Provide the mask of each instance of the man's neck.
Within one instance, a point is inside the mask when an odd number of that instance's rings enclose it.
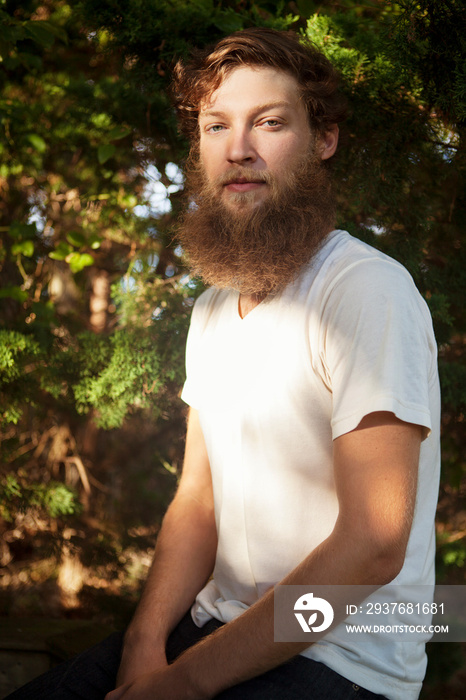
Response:
[[[246,315],[251,312],[254,308],[260,304],[267,295],[266,294],[250,295],[240,294],[238,308],[239,314],[241,318],[245,318]]]

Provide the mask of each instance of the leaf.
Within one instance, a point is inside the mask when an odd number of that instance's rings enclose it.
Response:
[[[100,248],[102,240],[98,235],[94,234],[88,239],[87,243],[92,248],[90,249],[96,250]]]
[[[89,201],[102,201],[110,199],[111,195],[107,193],[101,193],[103,194],[93,195],[89,196]]]
[[[41,153],[43,153],[46,149],[46,143],[42,137],[36,134],[29,134],[28,133],[27,138],[35,149]]]
[[[2,12],[2,16],[0,18],[0,39],[5,42],[9,44],[16,44],[18,40],[24,39],[24,32],[21,26],[9,25],[7,23],[10,18],[6,14]]]
[[[123,127],[120,126],[113,129],[112,129],[108,135],[108,138],[113,141],[114,140],[118,140],[124,138],[130,134],[132,133],[132,129]]]
[[[98,162],[102,165],[112,157],[116,151],[116,147],[111,144],[105,144],[98,147]]]
[[[32,240],[21,241],[16,243],[12,245],[11,251],[13,255],[19,255],[17,254],[23,255],[26,257],[32,257],[34,253],[34,244]]]
[[[239,14],[230,8],[226,10],[217,12],[213,25],[228,35],[243,28],[243,19]]]
[[[57,518],[60,516],[74,514],[77,510],[79,513],[79,504],[74,493],[69,488],[63,484],[55,482],[52,482],[44,488],[43,499],[43,503],[50,516],[53,518]]]
[[[34,41],[45,48],[49,48],[55,43],[55,32],[50,28],[51,26],[48,22],[31,20],[24,23],[25,34]]]
[[[56,25],[50,22],[46,21],[41,21],[41,26],[65,44],[68,45],[68,36],[67,32],[63,28]]]
[[[55,250],[48,254],[50,258],[56,260],[65,260],[72,251],[71,246],[63,241],[60,241]]]
[[[71,271],[74,273],[80,272],[83,268],[94,264],[94,259],[91,255],[86,253],[82,254],[76,252],[72,252],[66,259],[70,266]]]
[[[70,231],[66,236],[67,241],[72,245],[79,247],[83,247],[86,243],[86,239],[84,235],[78,231]]]
[[[27,224],[22,223],[18,222],[13,222],[10,226],[8,230],[10,237],[17,239],[33,239],[36,235],[37,231],[35,223]]]
[[[7,287],[0,288],[0,298],[11,298],[21,303],[22,303],[28,299],[28,293],[20,288],[19,286],[11,286]]]
[[[6,498],[10,499],[16,496],[18,497],[21,496],[21,489],[17,480],[12,474],[8,474],[4,480],[2,485],[2,489],[4,494]]]

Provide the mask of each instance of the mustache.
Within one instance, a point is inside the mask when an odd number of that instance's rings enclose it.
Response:
[[[275,178],[268,170],[256,170],[252,168],[237,166],[229,169],[220,175],[215,181],[215,186],[220,187],[236,182],[253,182],[269,184],[273,184],[275,182]]]

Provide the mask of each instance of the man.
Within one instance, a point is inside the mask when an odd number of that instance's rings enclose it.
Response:
[[[182,397],[190,405],[184,465],[179,487],[164,519],[145,591],[125,638],[116,687],[106,700],[201,698],[369,698],[410,699],[418,696],[425,669],[423,644],[404,644],[373,634],[370,646],[342,638],[338,626],[316,643],[274,642],[274,586],[279,584],[384,586],[395,579],[398,586],[433,582],[434,518],[438,477],[439,402],[435,343],[428,311],[406,271],[399,264],[334,227],[334,206],[327,165],[338,145],[338,125],[345,115],[333,68],[314,48],[303,46],[291,35],[253,28],[225,38],[212,51],[198,53],[190,64],[176,66],[175,96],[182,123],[193,142],[186,183],[192,202],[180,226],[180,237],[195,271],[213,286],[195,304],[187,348],[187,378]]]
[[[416,698],[425,668],[424,650],[415,644],[403,645],[376,638],[370,648],[347,648],[337,635],[315,645],[273,642],[273,585],[278,584],[372,584],[432,582],[433,572],[433,524],[438,476],[438,388],[434,339],[427,309],[403,267],[334,228],[334,206],[325,162],[335,153],[343,108],[336,89],[336,74],[321,55],[287,35],[256,29],[238,33],[220,42],[213,52],[199,54],[189,66],[177,65],[175,95],[184,127],[193,144],[186,182],[193,201],[179,229],[194,270],[213,286],[199,300],[194,310],[187,351],[187,380],[182,397],[190,404],[185,463],[179,489],[165,519],[146,593],[126,637],[118,689],[107,698],[210,698],[241,683],[219,697],[361,697]],[[188,608],[198,627],[217,619],[223,624],[167,667],[164,648],[169,634]],[[281,668],[284,676],[269,671],[293,659],[301,661]]]

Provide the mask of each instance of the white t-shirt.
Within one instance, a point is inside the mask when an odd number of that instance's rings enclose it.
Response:
[[[191,614],[199,627],[212,617],[227,623],[242,612],[293,569],[332,532],[339,511],[333,476],[332,440],[356,428],[364,416],[375,411],[391,411],[401,420],[425,427],[421,451],[416,508],[404,565],[394,582],[400,584],[434,583],[434,521],[439,479],[439,419],[440,407],[436,347],[429,310],[402,265],[342,231],[332,232],[316,256],[282,292],[266,299],[241,320],[238,312],[238,293],[210,288],[195,303],[187,346],[187,378],[181,398],[198,410],[211,465],[219,544],[213,578],[198,595]],[[372,635],[370,647],[353,637],[350,644],[339,636],[337,626],[321,641],[311,646],[304,655],[322,662],[356,684],[395,700],[417,699],[427,663],[423,644],[411,642],[387,642],[387,637]]]

